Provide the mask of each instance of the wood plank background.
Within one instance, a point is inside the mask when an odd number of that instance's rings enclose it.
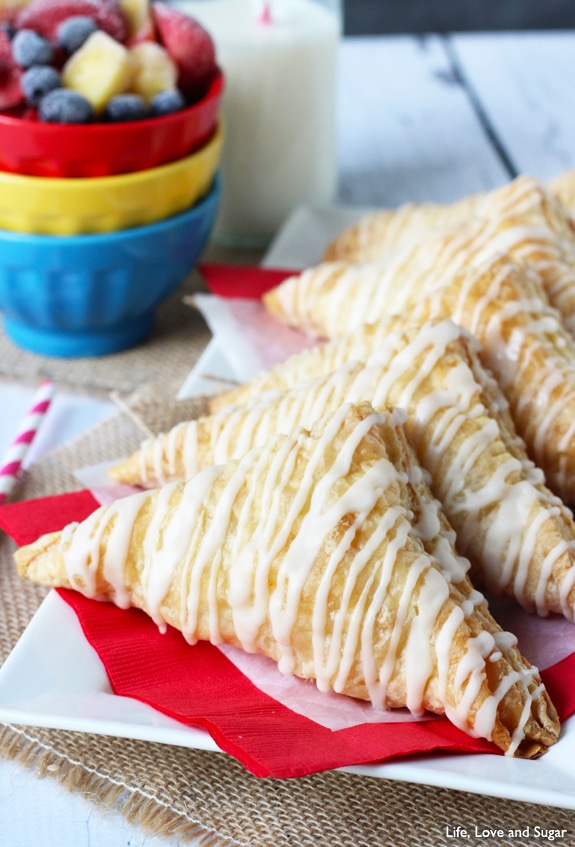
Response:
[[[345,205],[394,206],[407,201],[448,201],[502,184],[522,171],[546,180],[575,165],[575,61],[575,33],[550,32],[542,34],[485,34],[412,37],[349,37],[344,40],[340,56],[338,88],[338,150],[340,169],[338,202]]]
[[[508,34],[456,36],[452,38],[455,53],[459,60],[466,80],[473,88],[482,103],[491,125],[518,171],[527,171],[543,179],[548,179],[563,170],[575,167],[575,87],[566,81],[575,79],[575,33],[556,32],[539,35],[523,32],[519,37]]]

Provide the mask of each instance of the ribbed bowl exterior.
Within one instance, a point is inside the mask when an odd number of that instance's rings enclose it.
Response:
[[[89,356],[112,352],[136,343],[150,331],[157,307],[179,286],[195,265],[208,241],[215,219],[220,191],[219,179],[216,178],[209,192],[198,202],[183,212],[154,224],[103,234],[63,237],[17,233],[0,229],[0,306],[7,334],[19,345],[38,353],[57,356]]]

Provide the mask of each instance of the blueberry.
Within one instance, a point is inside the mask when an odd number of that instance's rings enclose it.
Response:
[[[39,106],[39,117],[41,121],[68,124],[77,124],[90,123],[94,117],[93,107],[87,99],[73,89],[60,88],[47,93],[41,100]]]
[[[113,122],[122,122],[139,120],[148,117],[149,113],[147,105],[145,101],[140,95],[134,94],[121,94],[115,96],[110,99],[104,112],[104,119]]]
[[[21,87],[28,104],[32,106],[37,106],[45,95],[52,91],[61,87],[62,83],[60,74],[56,69],[49,66],[34,65],[23,73],[21,80]]]
[[[57,30],[57,42],[68,54],[72,54],[80,48],[92,33],[98,29],[96,22],[90,17],[82,15],[69,17],[61,23]]]
[[[179,90],[164,90],[155,95],[151,101],[151,114],[155,116],[167,115],[185,108],[186,102],[182,94]]]
[[[21,29],[14,36],[12,40],[12,51],[15,62],[23,68],[28,68],[34,65],[50,65],[54,57],[54,49],[50,42],[33,30],[27,29]]]

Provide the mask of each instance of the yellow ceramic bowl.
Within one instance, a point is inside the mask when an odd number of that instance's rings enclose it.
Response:
[[[162,166],[132,173],[100,178],[59,178],[31,177],[0,171],[0,229],[24,233],[55,235],[59,236],[110,232],[154,223],[174,215],[190,207],[208,191],[213,182],[221,154],[222,130],[220,126],[211,140],[199,150],[186,157]]]

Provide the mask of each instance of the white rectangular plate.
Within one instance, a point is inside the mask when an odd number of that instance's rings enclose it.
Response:
[[[150,741],[216,752],[219,748],[205,731],[184,726],[138,701],[112,694],[102,663],[83,635],[75,614],[56,592],[50,592],[6,662],[0,670],[0,722],[70,730]],[[343,768],[348,772],[369,776],[431,785],[528,802],[575,809],[575,718],[564,724],[561,740],[539,761],[526,761],[491,755],[433,755],[396,762]]]

